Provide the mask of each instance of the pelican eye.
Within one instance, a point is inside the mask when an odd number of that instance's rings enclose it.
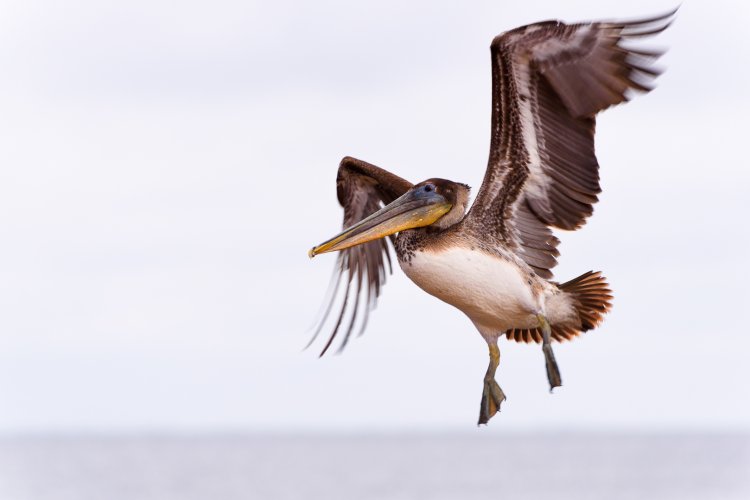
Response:
[[[430,192],[434,190],[434,186],[433,186],[429,184],[424,186],[424,189],[426,192]]]

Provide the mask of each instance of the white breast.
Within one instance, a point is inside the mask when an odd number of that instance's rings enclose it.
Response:
[[[410,279],[428,293],[462,310],[477,325],[500,332],[512,328],[520,328],[536,326],[536,313],[541,309],[522,270],[512,262],[485,252],[463,248],[452,248],[437,252],[416,251],[409,262],[400,262],[401,267]]]

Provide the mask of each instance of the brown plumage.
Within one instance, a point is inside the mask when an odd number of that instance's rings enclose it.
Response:
[[[599,325],[611,307],[612,291],[601,273],[590,271],[561,285],[550,280],[557,261],[559,242],[552,229],[576,230],[590,217],[601,190],[594,146],[595,114],[627,100],[632,92],[648,92],[659,72],[651,65],[661,53],[631,48],[624,43],[636,38],[656,34],[666,29],[674,12],[665,15],[639,21],[566,24],[552,20],[521,27],[497,36],[491,44],[492,76],[492,108],[490,153],[484,179],[475,200],[467,213],[469,189],[465,184],[433,178],[414,185],[376,166],[348,157],[341,161],[337,181],[338,199],[344,209],[344,231],[310,250],[310,255],[340,250],[330,303],[313,338],[319,333],[334,303],[341,280],[346,280],[341,309],[321,355],[329,349],[338,333],[345,332],[339,348],[346,346],[362,309],[361,332],[384,283],[389,237],[394,245],[400,267],[421,289],[466,313],[488,344],[490,361],[485,377],[478,424],[485,424],[499,409],[506,396],[494,378],[499,362],[498,338],[503,335],[510,340],[541,343],[550,390],[563,384],[550,342],[568,340]],[[363,287],[367,297],[362,304]]]
[[[600,191],[598,165],[594,150],[595,115],[601,110],[628,100],[631,92],[648,92],[659,72],[652,64],[663,52],[626,47],[624,42],[661,32],[669,26],[674,11],[657,17],[634,21],[567,24],[557,21],[546,21],[514,29],[496,37],[491,43],[492,90],[491,142],[487,169],[481,187],[469,212],[455,225],[443,231],[443,245],[457,236],[479,240],[485,246],[518,255],[540,278],[550,279],[557,263],[559,239],[551,232],[553,228],[572,230],[581,227],[592,213]],[[387,240],[381,239],[340,251],[329,295],[330,299],[311,341],[317,337],[330,313],[342,281],[345,285],[341,307],[321,355],[327,351],[338,333],[345,332],[339,350],[346,345],[361,313],[361,332],[385,282],[386,266],[391,267]],[[351,226],[407,192],[413,184],[385,170],[355,158],[345,157],[340,163],[337,179],[338,200],[344,209],[344,228]],[[513,329],[507,333],[508,338],[519,340],[540,338],[537,330]],[[580,330],[554,328],[553,337],[557,340],[571,337],[587,329],[582,323]],[[437,247],[441,242],[433,236],[431,243]],[[431,239],[422,237],[422,244]]]
[[[651,65],[662,53],[625,48],[622,43],[633,38],[661,32],[669,26],[674,11],[664,15],[639,21],[582,23],[569,25],[556,21],[548,21],[518,28],[496,37],[491,44],[493,91],[491,142],[489,160],[483,183],[466,221],[469,229],[484,232],[489,228],[499,244],[516,247],[518,253],[541,277],[552,278],[551,270],[557,263],[559,240],[551,233],[551,228],[578,229],[592,213],[600,191],[597,159],[594,152],[595,113],[627,100],[629,91],[650,91],[652,81],[660,73]],[[524,112],[531,113],[533,124],[524,137]]]

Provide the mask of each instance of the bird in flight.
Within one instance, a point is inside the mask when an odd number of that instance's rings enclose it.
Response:
[[[327,351],[339,333],[343,333],[340,350],[347,344],[360,312],[360,334],[381,291],[391,260],[387,240],[391,241],[401,268],[421,289],[466,313],[488,345],[490,362],[484,377],[478,424],[486,424],[498,411],[506,396],[494,378],[500,359],[498,341],[501,336],[513,341],[541,343],[550,390],[563,384],[552,348],[552,341],[569,340],[599,325],[611,307],[612,293],[602,273],[590,271],[562,284],[551,280],[560,242],[551,229],[576,230],[590,217],[601,190],[594,146],[595,117],[600,111],[628,100],[636,92],[649,92],[659,72],[652,64],[663,52],[632,46],[636,40],[663,32],[677,11],[642,20],[585,22],[576,24],[548,21],[525,26],[500,34],[491,43],[492,85],[491,142],[487,170],[474,202],[469,209],[469,185],[436,177],[414,184],[379,167],[351,157],[342,158],[337,175],[337,197],[344,210],[343,232],[309,250],[309,257],[338,250],[337,265],[329,292],[330,302],[310,343],[315,340],[331,311],[343,279],[345,283],[340,313],[320,356]]]

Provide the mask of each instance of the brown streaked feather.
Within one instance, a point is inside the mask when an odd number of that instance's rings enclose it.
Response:
[[[625,43],[639,37],[655,35],[667,28],[676,10],[664,15],[642,20],[593,22],[567,25],[557,21],[537,23],[512,30],[494,38],[491,47],[493,85],[491,143],[487,170],[475,202],[464,221],[464,227],[480,235],[492,237],[496,244],[514,249],[541,277],[552,278],[551,270],[556,264],[558,239],[552,234],[552,228],[572,230],[581,227],[592,213],[600,191],[598,165],[594,149],[595,115],[606,108],[627,101],[633,92],[649,92],[660,71],[652,65],[662,52],[628,47]],[[526,335],[519,330],[520,339]]]
[[[515,329],[506,331],[506,336],[509,340],[513,340],[519,342],[529,343],[533,342],[538,344],[542,344],[543,338],[542,333],[540,328],[535,328],[531,329]],[[584,330],[577,329],[570,327],[562,327],[553,325],[551,328],[551,339],[555,341],[560,342],[571,340],[581,334]]]
[[[374,307],[386,277],[392,270],[387,238],[374,241],[349,248],[339,252],[327,299],[328,303],[308,345],[312,344],[326,323],[335,302],[342,279],[346,280],[341,306],[332,332],[322,350],[321,356],[329,349],[339,332],[345,332],[339,350],[344,348],[353,332],[360,312],[364,314],[360,322],[359,335],[364,331],[370,312]],[[344,208],[343,229],[348,228],[375,212],[383,205],[390,203],[410,189],[413,184],[372,164],[350,157],[344,157],[340,164],[337,177],[337,194],[340,205]],[[360,304],[364,290],[366,296],[364,304]]]

